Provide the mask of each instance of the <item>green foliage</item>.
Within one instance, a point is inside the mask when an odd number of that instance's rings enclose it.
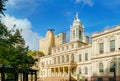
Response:
[[[6,73],[6,75],[7,77],[5,78],[10,79],[15,79],[14,75],[15,77],[15,74],[13,73]]]
[[[0,13],[4,15],[3,11],[7,9],[3,8],[5,7],[5,2],[8,0],[0,0]]]
[[[26,69],[31,67],[35,62],[35,59],[32,58],[32,56],[29,56],[27,55],[28,51],[28,47],[25,47],[25,42],[20,33],[20,30],[16,29],[17,30],[12,29],[14,30],[8,30],[8,28],[4,25],[1,23],[0,24],[0,64],[3,66],[10,66],[14,68],[15,68],[16,72],[18,69],[18,68],[22,68],[23,70],[27,70]]]
[[[28,55],[35,57],[36,56],[42,57],[43,55],[44,57],[44,53],[40,51],[36,50],[30,50],[28,51]]]

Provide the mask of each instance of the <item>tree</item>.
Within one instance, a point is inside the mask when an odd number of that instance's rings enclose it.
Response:
[[[0,24],[0,64],[3,66],[9,66],[15,68],[15,72],[17,72],[19,68],[21,68],[25,71],[29,68],[34,64],[36,60],[31,57],[33,56],[29,56],[27,55],[28,51],[28,47],[25,46],[25,42],[20,33],[20,30],[16,29],[17,30],[11,29],[13,30],[8,30],[8,28],[4,25],[1,23]]]
[[[36,60],[32,58],[34,57],[30,56],[27,55],[28,51],[28,47],[25,46],[25,42],[20,33],[20,30],[16,29],[8,30],[8,27],[7,27],[3,24],[0,21],[0,66],[5,67],[9,67],[15,69],[14,72],[9,71],[12,73],[13,76],[13,73],[16,78],[16,75],[15,74],[18,73],[19,69],[19,68],[23,68],[21,69],[25,72],[28,71],[29,68],[34,64]],[[4,12],[2,11],[6,10],[5,7],[5,2],[8,0],[0,0],[0,14],[3,15],[4,15]],[[10,73],[10,77],[12,77],[11,75]],[[0,75],[3,76],[3,74]],[[1,15],[0,17],[1,19]]]
[[[4,12],[2,11],[7,10],[3,7],[5,7],[5,2],[8,0],[0,0],[0,13],[4,15]]]
[[[44,53],[40,51],[36,50],[29,50],[28,53],[28,55],[35,57],[37,56],[40,57],[44,56]]]

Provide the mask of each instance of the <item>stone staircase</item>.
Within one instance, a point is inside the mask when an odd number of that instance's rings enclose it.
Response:
[[[71,76],[74,81],[77,81],[77,75],[76,74],[72,74]]]
[[[69,81],[70,80],[70,76],[67,74],[63,74],[65,75],[52,76],[47,77],[43,78],[42,77],[38,79],[40,80],[37,81]],[[71,76],[71,80],[73,81],[77,81],[77,77],[76,73],[72,73]]]
[[[39,79],[38,81],[69,81],[69,77],[68,76],[66,77],[47,77]],[[71,80],[73,81],[77,81],[76,77],[75,76],[71,76]]]

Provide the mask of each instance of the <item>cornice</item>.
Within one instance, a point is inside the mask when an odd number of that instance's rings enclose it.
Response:
[[[120,51],[114,51],[116,52],[112,52],[101,54],[96,54],[98,55],[91,56],[91,60],[93,60],[98,59],[111,57],[120,56]]]
[[[119,25],[115,27],[110,29],[104,30],[103,32],[95,33],[92,35],[92,38],[96,38],[96,37],[100,36],[114,32],[119,31],[120,31],[120,25]]]

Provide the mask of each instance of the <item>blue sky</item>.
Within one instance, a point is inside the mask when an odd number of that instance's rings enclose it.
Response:
[[[120,24],[120,0],[9,0],[6,7],[8,9],[5,12],[8,18],[9,19],[2,19],[5,21],[9,21],[10,24],[10,21],[17,22],[13,24],[19,23],[18,25],[24,26],[25,24],[25,27],[23,29],[29,30],[29,33],[25,36],[26,33],[24,31],[23,37],[24,35],[25,39],[28,43],[27,45],[30,45],[30,49],[38,49],[38,45],[33,43],[37,40],[33,40],[39,38],[46,36],[45,35],[46,31],[50,28],[55,29],[55,34],[57,34],[61,32],[65,32],[69,31],[70,27],[70,26],[72,23],[76,13],[77,11],[79,14],[79,18],[83,24],[85,28],[85,33],[87,34],[91,34],[95,32],[99,32],[105,29],[105,28],[112,27],[116,25]],[[19,27],[17,28],[21,28],[23,27]],[[26,27],[26,26],[28,26],[30,27]],[[9,24],[8,26],[10,26]]]

